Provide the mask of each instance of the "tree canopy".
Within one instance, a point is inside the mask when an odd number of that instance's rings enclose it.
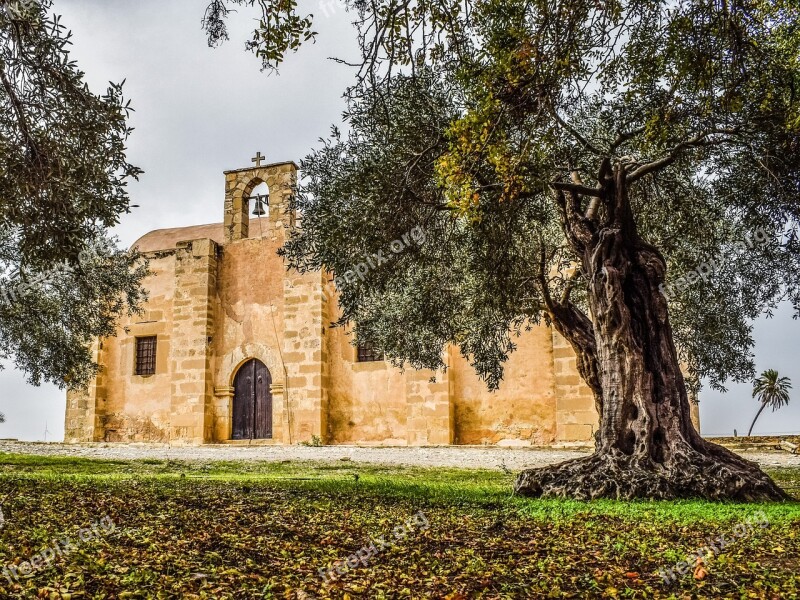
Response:
[[[798,58],[797,6],[790,2],[696,0],[679,2],[566,0],[529,2],[387,2],[375,7],[353,2],[365,57],[349,96],[345,135],[334,135],[302,164],[305,178],[296,202],[304,215],[304,230],[287,249],[297,264],[343,274],[403,232],[420,223],[430,230],[429,243],[394,258],[390,267],[372,270],[354,285],[341,288],[344,319],[357,324],[359,335],[385,349],[390,356],[431,367],[441,366],[441,347],[456,341],[492,386],[500,380],[503,360],[513,348],[514,332],[552,316],[552,306],[587,313],[582,294],[586,284],[565,241],[553,190],[588,192],[579,211],[586,212],[603,161],[625,163],[634,215],[643,237],[657,247],[669,265],[665,289],[681,358],[695,379],[707,376],[718,387],[727,379],[748,380],[753,375],[751,321],[785,299],[800,309],[798,286]]]
[[[789,0],[467,0],[392,0],[374,3],[347,2],[354,11],[364,61],[354,67],[344,134],[337,131],[301,163],[304,177],[294,200],[303,222],[284,249],[291,265],[304,269],[328,269],[336,277],[343,324],[354,324],[357,338],[385,351],[394,362],[433,368],[446,367],[442,350],[454,343],[492,388],[499,385],[517,333],[543,321],[553,326],[575,349],[578,371],[594,393],[600,420],[594,456],[519,475],[515,489],[525,494],[577,497],[779,499],[786,495],[754,465],[701,438],[690,422],[687,383],[696,388],[703,376],[720,388],[726,379],[748,380],[753,374],[751,321],[785,299],[800,314],[798,223],[800,36],[797,4]],[[426,243],[409,246],[366,271],[358,266],[415,227],[424,230]],[[264,14],[288,25],[297,9],[293,3],[259,2]],[[274,68],[295,45],[277,34],[272,52],[259,56]]]
[[[140,284],[147,270],[136,254],[120,250],[108,231],[131,209],[126,184],[141,171],[127,162],[125,143],[131,131],[127,124],[130,107],[123,97],[121,84],[111,84],[101,96],[90,91],[78,66],[69,56],[70,36],[58,17],[50,14],[52,2],[1,0],[0,5],[0,257],[0,359],[13,361],[35,385],[47,380],[61,386],[84,384],[94,372],[89,346],[94,338],[114,335],[118,316],[136,310],[144,296]]]

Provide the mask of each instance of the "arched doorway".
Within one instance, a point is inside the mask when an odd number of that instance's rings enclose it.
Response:
[[[252,359],[242,365],[235,376],[234,384],[232,440],[272,439],[272,395],[271,391],[272,377],[267,367],[260,360]]]

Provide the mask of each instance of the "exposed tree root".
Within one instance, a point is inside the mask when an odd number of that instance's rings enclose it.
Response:
[[[724,500],[749,502],[791,500],[790,496],[780,488],[755,464],[719,446],[703,441],[703,452],[688,448],[672,452],[669,462],[657,463],[647,457],[627,455],[617,449],[543,468],[523,471],[516,480],[515,492],[523,496],[587,500],[603,498],[624,500],[641,499],[680,499],[695,498],[719,501]]]

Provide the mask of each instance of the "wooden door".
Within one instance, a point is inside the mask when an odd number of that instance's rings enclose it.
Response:
[[[254,370],[255,401],[254,414],[254,428],[253,439],[272,439],[272,413],[273,407],[271,389],[272,382],[270,373],[267,367],[260,361],[254,360],[255,365]]]
[[[241,366],[234,380],[233,420],[232,439],[236,440],[257,439],[270,439],[272,435],[272,412],[271,375],[266,366],[260,361],[253,359]]]

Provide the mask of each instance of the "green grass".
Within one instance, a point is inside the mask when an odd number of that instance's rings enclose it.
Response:
[[[382,598],[553,598],[619,597],[642,598],[792,598],[800,596],[800,504],[738,504],[695,501],[643,502],[530,500],[510,494],[513,475],[498,471],[388,467],[349,462],[216,462],[157,460],[126,461],[0,454],[0,502],[7,520],[0,534],[0,568],[28,559],[54,539],[109,516],[117,526],[114,532],[87,543],[16,586],[0,575],[0,597],[144,598]],[[708,575],[698,582],[689,574],[670,586],[663,585],[657,570],[673,565],[710,538],[733,532],[736,525],[758,514],[765,516],[770,527],[752,531],[706,562]],[[356,552],[372,539],[387,535],[421,511],[430,524],[372,558],[369,565],[349,570],[339,581],[324,583],[317,573]],[[800,468],[770,472],[780,484],[796,493],[800,483]]]

